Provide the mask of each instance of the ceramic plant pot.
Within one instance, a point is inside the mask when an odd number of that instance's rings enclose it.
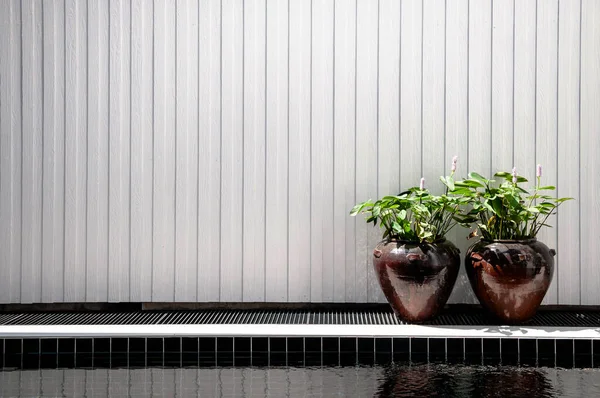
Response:
[[[474,292],[482,305],[498,318],[510,324],[521,323],[534,316],[546,293],[552,280],[554,269],[554,259],[555,251],[535,239],[521,241],[507,240],[489,241],[481,240],[472,245],[468,250],[465,259],[465,265],[467,274]]]
[[[451,293],[457,277],[460,265],[459,250],[450,241],[442,240],[432,243],[418,243],[393,240],[387,240],[379,243],[374,250],[373,265],[383,292],[396,315],[405,321],[414,322],[421,322],[431,319],[443,308]]]

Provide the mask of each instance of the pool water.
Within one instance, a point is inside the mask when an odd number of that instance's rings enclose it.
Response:
[[[257,367],[215,368],[132,368],[110,369],[49,369],[4,371],[0,372],[0,396],[7,397],[237,397],[478,397],[600,397],[600,369],[568,369],[501,366],[429,365],[392,364],[384,366],[321,367]]]

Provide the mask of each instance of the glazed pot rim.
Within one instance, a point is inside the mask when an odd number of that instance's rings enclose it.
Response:
[[[391,242],[396,242],[406,244],[412,244],[416,245],[425,244],[438,244],[446,241],[448,240],[444,237],[431,242],[424,242],[407,240],[396,238],[386,238],[381,241],[386,243]]]
[[[537,238],[535,236],[534,238],[522,239],[491,239],[493,240],[481,238],[480,241],[490,243],[532,243],[537,242]]]

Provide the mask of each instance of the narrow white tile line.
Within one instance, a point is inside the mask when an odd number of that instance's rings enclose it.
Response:
[[[248,324],[198,325],[165,324],[163,325],[18,325],[0,326],[0,338],[49,337],[182,337],[190,336],[197,337],[289,337],[398,337],[463,338],[521,338],[544,339],[585,339],[600,340],[600,329],[581,327],[519,327],[515,326],[495,327],[488,327],[404,325],[344,325],[262,324],[246,325]]]

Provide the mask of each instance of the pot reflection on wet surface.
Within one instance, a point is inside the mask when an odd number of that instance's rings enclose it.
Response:
[[[404,320],[414,322],[421,322],[432,318],[443,308],[451,293],[457,277],[460,265],[459,251],[450,241],[444,240],[432,244],[426,243],[414,243],[393,240],[379,242],[373,253],[373,264],[378,280],[383,292],[395,313]]]
[[[465,259],[465,267],[472,287],[481,304],[494,314],[498,318],[508,323],[519,323],[527,320],[534,316],[546,293],[551,283],[554,270],[554,252],[541,242],[533,239],[526,241],[478,241],[468,249]]]

